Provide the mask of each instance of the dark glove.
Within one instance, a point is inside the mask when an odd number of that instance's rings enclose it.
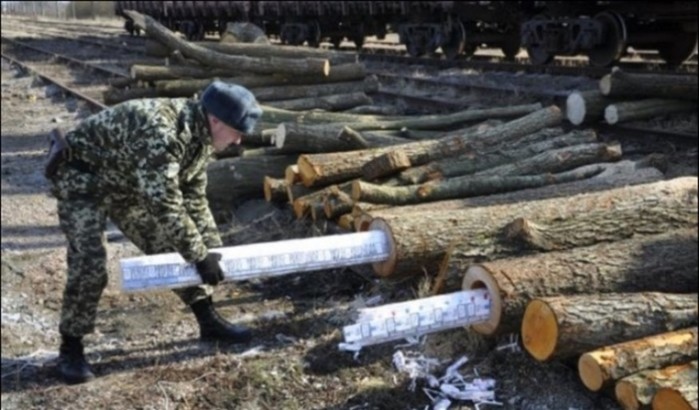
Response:
[[[219,262],[223,256],[219,253],[214,253],[210,252],[203,260],[195,263],[197,271],[205,284],[216,285],[225,278]]]

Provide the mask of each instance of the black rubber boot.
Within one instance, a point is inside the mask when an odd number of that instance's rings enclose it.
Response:
[[[84,357],[84,350],[82,342],[82,338],[78,337],[62,336],[62,343],[60,347],[57,368],[59,374],[67,384],[73,384],[82,383],[94,379],[95,376],[89,364]]]
[[[190,305],[200,327],[200,338],[203,340],[217,340],[232,343],[248,343],[252,338],[252,332],[246,327],[230,323],[218,314],[214,308],[211,297],[198,301]]]

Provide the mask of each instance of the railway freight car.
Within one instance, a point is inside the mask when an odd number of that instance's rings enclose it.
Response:
[[[227,22],[242,21],[254,23],[263,28],[268,35],[278,37],[283,44],[317,46],[326,39],[337,47],[345,37],[361,48],[367,35],[382,38],[389,32],[398,33],[409,54],[416,56],[441,54],[448,59],[470,57],[479,46],[500,47],[507,59],[513,59],[522,47],[526,49],[533,64],[547,64],[557,55],[587,54],[591,65],[608,66],[617,61],[629,47],[657,50],[669,65],[679,65],[697,50],[697,3],[693,1],[456,1],[135,1],[116,1],[116,13],[123,16],[122,10],[132,9],[151,16],[172,30],[180,30],[191,40],[203,38],[205,32],[223,32]]]

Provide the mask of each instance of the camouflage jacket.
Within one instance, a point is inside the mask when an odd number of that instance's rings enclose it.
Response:
[[[207,201],[205,191],[207,180],[206,168],[213,151],[208,123],[198,101],[185,99],[144,99],[124,102],[90,117],[65,136],[72,150],[73,157],[90,165],[91,173],[95,175],[97,191],[104,196],[115,195],[135,199],[152,214],[171,244],[189,263],[205,258],[209,247],[221,246],[221,240]]]

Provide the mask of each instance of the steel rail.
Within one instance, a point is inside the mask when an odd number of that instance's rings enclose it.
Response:
[[[49,82],[54,84],[69,93],[85,101],[94,108],[98,108],[100,110],[104,109],[108,107],[102,103],[68,86],[60,81],[40,72],[33,68],[3,53],[1,53],[2,58],[7,59],[11,64],[15,64]]]
[[[138,47],[143,45],[132,45],[121,43],[113,43],[96,40],[92,40],[84,38],[73,37],[57,34],[55,30],[51,32],[37,29],[37,31],[33,31],[34,34],[43,34],[53,37],[51,38],[61,39],[83,43],[101,47],[112,48],[117,50],[130,52],[134,54],[143,54],[143,52],[138,50],[134,50],[129,47]],[[15,31],[19,29],[18,27],[9,27],[9,31]],[[30,32],[26,28],[22,28],[22,32]]]

